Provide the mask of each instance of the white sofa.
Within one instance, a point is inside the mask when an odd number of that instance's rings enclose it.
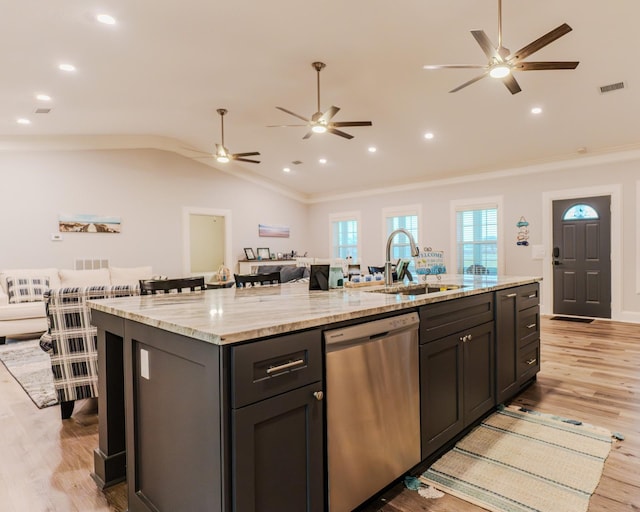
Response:
[[[47,323],[44,303],[42,297],[46,289],[104,285],[132,285],[139,286],[139,279],[149,279],[153,278],[151,266],[125,268],[121,267],[114,267],[91,270],[72,270],[52,268],[28,269],[5,269],[0,272],[0,344],[4,343],[6,338],[18,335],[37,333],[41,334],[47,330]]]

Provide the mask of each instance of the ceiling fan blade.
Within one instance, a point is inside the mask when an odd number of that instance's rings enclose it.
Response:
[[[250,159],[240,158],[233,158],[233,160],[238,161],[254,163],[260,163],[260,161]]]
[[[515,94],[521,91],[521,89],[513,74],[510,74],[503,78],[502,77],[502,81],[512,94]]]
[[[340,127],[361,126],[372,126],[372,122],[370,121],[353,121],[349,122],[333,122],[328,125],[332,128],[336,127]]]
[[[580,62],[576,61],[550,62],[522,62],[514,66],[515,70],[523,71],[538,70],[545,70],[568,69],[575,69]]]
[[[335,106],[331,106],[318,120],[317,122],[328,122],[340,109],[341,108]]]
[[[306,122],[310,122],[310,120],[293,112],[281,107],[276,106],[276,108],[282,111],[300,119]]]
[[[239,157],[253,156],[257,156],[261,154],[258,152],[246,152],[244,153],[237,153],[230,155],[234,158]]]
[[[537,51],[571,31],[572,29],[568,24],[564,23],[555,29],[549,32],[536,40],[510,55],[506,60],[516,63]]]
[[[313,134],[314,133],[311,129],[309,132],[307,132],[303,138],[303,140],[310,138]]]
[[[504,61],[496,49],[493,45],[490,40],[486,34],[483,30],[473,30],[475,31],[470,31],[486,55],[490,60],[494,59],[500,62]]]
[[[451,90],[448,92],[452,93],[456,92],[478,81],[486,76],[488,72],[486,72],[474,78]]]
[[[483,69],[488,67],[484,65],[426,65],[422,68],[427,70],[446,69]]]
[[[327,132],[338,135],[347,139],[351,139],[355,136],[353,136],[345,132],[329,127],[328,129],[327,127]]]

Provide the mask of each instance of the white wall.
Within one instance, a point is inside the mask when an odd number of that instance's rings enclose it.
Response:
[[[498,176],[455,183],[426,184],[412,189],[366,196],[339,199],[311,205],[309,215],[309,230],[315,234],[309,247],[315,256],[329,253],[328,222],[330,214],[343,211],[360,211],[362,222],[362,262],[363,266],[383,264],[385,242],[381,226],[382,208],[418,203],[422,205],[422,225],[418,245],[445,250],[448,258],[451,256],[451,234],[450,201],[495,196],[502,196],[505,245],[505,274],[543,276],[543,265],[550,265],[550,247],[545,247],[548,257],[544,260],[532,260],[532,246],[543,244],[545,227],[543,223],[543,194],[553,191],[620,186],[620,244],[612,249],[613,261],[620,261],[619,282],[613,283],[613,290],[620,298],[615,320],[640,321],[640,295],[636,287],[638,267],[637,239],[640,228],[637,224],[636,182],[640,172],[640,156],[631,159],[612,156],[585,158],[570,165],[564,162],[539,168],[521,169]],[[522,215],[529,223],[530,238],[528,247],[516,245],[517,222]],[[543,304],[550,308],[550,302],[543,297]],[[449,269],[454,268],[450,260],[447,265]]]
[[[302,253],[308,250],[307,221],[308,206],[259,186],[170,152],[150,150],[116,150],[0,152],[0,268],[33,267],[47,267],[72,268],[75,258],[97,257],[109,259],[112,266],[152,265],[154,272],[170,276],[183,275],[183,207],[227,209],[232,211],[233,261],[244,258],[243,247],[268,247],[274,252],[297,250]],[[118,216],[122,218],[121,234],[63,233],[63,241],[55,242],[50,239],[51,233],[58,233],[58,213],[87,213]],[[290,238],[258,238],[258,223],[290,226]]]

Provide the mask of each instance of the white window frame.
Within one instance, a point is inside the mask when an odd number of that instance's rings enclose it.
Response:
[[[413,204],[411,205],[407,205],[392,207],[385,207],[382,211],[382,238],[384,242],[382,249],[382,263],[385,264],[386,254],[386,244],[389,234],[386,227],[388,218],[393,217],[408,216],[413,215],[417,216],[418,222],[418,233],[416,243],[419,247],[424,246],[423,235],[424,231],[422,221],[422,204]]]
[[[356,221],[358,228],[358,235],[356,247],[358,258],[353,258],[352,264],[359,264],[362,260],[362,234],[361,211],[353,211],[349,212],[345,212],[333,213],[329,215],[329,250],[330,258],[334,259],[333,229],[333,222]]]
[[[498,265],[497,269],[498,275],[503,275],[505,270],[504,253],[504,233],[503,210],[503,196],[492,196],[488,197],[450,200],[450,217],[451,221],[450,242],[450,254],[447,260],[446,267],[457,270],[458,266],[457,255],[457,212],[471,210],[497,208],[497,237]]]

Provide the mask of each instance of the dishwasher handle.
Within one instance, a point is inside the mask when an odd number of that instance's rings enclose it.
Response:
[[[419,325],[419,317],[417,313],[413,313],[405,314],[362,323],[348,327],[326,331],[324,334],[325,342],[327,351],[336,350],[345,346],[364,343],[392,336],[396,334],[410,330],[417,330]]]

